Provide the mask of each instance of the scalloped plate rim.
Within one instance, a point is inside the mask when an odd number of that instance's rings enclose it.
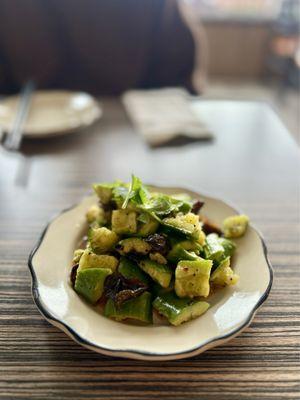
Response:
[[[33,300],[42,316],[50,323],[60,329],[76,342],[84,347],[107,356],[136,359],[139,360],[148,360],[152,361],[181,359],[195,356],[200,354],[211,348],[216,347],[228,341],[236,336],[250,325],[257,311],[267,299],[272,288],[274,271],[268,257],[268,251],[263,236],[259,230],[251,224],[251,226],[260,239],[265,260],[267,266],[269,271],[269,281],[268,286],[242,324],[226,334],[220,335],[185,351],[170,353],[159,353],[144,351],[140,351],[132,349],[113,349],[98,345],[93,343],[81,336],[72,328],[64,322],[53,316],[41,302],[38,289],[38,282],[32,261],[35,254],[38,250],[51,224],[62,215],[80,205],[87,195],[77,203],[61,211],[52,217],[46,225],[36,244],[30,253],[28,260],[28,265],[31,276],[31,289]],[[220,202],[232,208],[237,214],[242,212],[228,201],[210,195],[200,190],[201,195]],[[174,189],[184,191],[194,191],[193,189],[186,187],[175,188],[175,187],[153,185],[147,185],[169,189]]]

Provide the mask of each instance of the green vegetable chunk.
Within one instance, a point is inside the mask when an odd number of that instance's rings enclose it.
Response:
[[[237,215],[226,218],[223,222],[223,228],[224,234],[226,238],[236,238],[240,237],[244,235],[248,226],[249,220],[248,216],[244,215]]]
[[[138,227],[137,236],[144,237],[146,237],[154,233],[155,233],[159,226],[159,222],[152,217],[148,214],[146,213],[142,213],[138,218],[139,224],[138,222]]]
[[[125,278],[130,279],[137,279],[141,282],[147,285],[148,285],[149,281],[149,279],[147,275],[141,270],[137,264],[132,261],[127,259],[124,257],[122,257],[118,268],[119,273],[123,275]]]
[[[154,298],[161,295],[162,294],[168,293],[174,291],[174,281],[172,280],[170,284],[167,288],[163,288],[162,286],[155,282],[152,282],[151,287],[151,292]]]
[[[224,249],[224,258],[229,257],[230,257],[234,254],[236,247],[235,243],[228,239],[221,237],[218,239],[220,244],[221,244]]]
[[[112,274],[112,270],[105,268],[87,268],[89,269],[78,270],[76,277],[75,286],[74,288],[76,292],[84,297],[88,301],[93,304],[99,300],[103,293],[104,281],[108,275]]]
[[[239,276],[238,275],[234,273],[230,266],[230,257],[225,258],[220,264],[212,274],[210,280],[212,283],[219,286],[234,285],[238,282],[239,278]]]
[[[224,252],[224,247],[222,246],[220,241],[218,235],[214,233],[213,233],[206,236],[206,243],[204,247],[204,250],[205,258],[218,261],[218,260],[222,259],[223,256],[225,251]]]
[[[202,249],[202,247],[199,242],[192,241],[186,240],[185,241],[181,241],[179,244],[186,250],[188,251],[192,251],[196,253],[197,255]]]
[[[168,252],[167,258],[168,260],[177,264],[180,260],[196,260],[199,258],[198,257],[194,252],[190,252],[184,249],[180,243],[179,243],[175,245],[174,245],[169,253]]]
[[[86,214],[86,217],[87,221],[89,224],[96,223],[100,225],[104,225],[106,222],[105,213],[103,209],[97,205],[92,205],[88,210]]]
[[[79,263],[80,259],[84,252],[84,250],[82,249],[76,249],[73,254],[73,258],[72,263],[75,264]]]
[[[104,184],[94,184],[93,187],[94,190],[97,195],[102,203],[104,204],[108,204],[110,201],[112,197],[112,190],[114,186],[114,184],[106,183],[102,183]]]
[[[151,246],[141,238],[128,238],[119,242],[116,248],[120,254],[125,255],[129,253],[137,253],[143,255],[145,255],[149,253],[151,249]]]
[[[105,316],[120,321],[127,319],[131,319],[141,321],[147,323],[152,323],[152,318],[151,295],[149,292],[145,292],[138,297],[124,302],[118,309],[112,299],[108,299],[108,300],[105,306],[104,313]]]
[[[79,269],[77,270],[81,270],[89,268],[108,268],[114,272],[117,268],[118,264],[118,260],[116,257],[109,255],[99,255],[95,254],[92,250],[88,249],[86,249],[83,253],[80,259],[79,264]]]
[[[149,254],[149,258],[153,261],[157,262],[157,263],[165,265],[167,264],[167,260],[163,255],[158,252],[150,252]]]
[[[172,292],[159,295],[153,302],[153,307],[161,314],[166,317],[171,324],[177,326],[183,323],[191,320],[197,317],[206,312],[209,307],[209,303],[202,301],[198,301],[192,300],[188,298],[179,298]]]
[[[199,216],[192,213],[186,214],[177,214],[177,216],[173,218],[163,218],[162,222],[164,229],[168,232],[180,235],[185,237],[189,239],[199,240],[201,233],[201,225],[199,221]]]
[[[88,237],[91,247],[95,253],[101,254],[106,252],[112,250],[118,241],[118,237],[115,232],[112,231],[105,227],[97,228],[92,228],[94,227],[90,228],[88,233]]]
[[[176,294],[180,297],[189,297],[191,298],[200,296],[207,297],[210,290],[209,279],[212,266],[212,261],[199,258],[197,261],[180,261],[177,266],[175,273],[175,290]]]
[[[124,234],[124,235],[128,234],[128,235],[136,233],[137,229],[137,227],[136,212],[128,210],[114,210],[112,213],[112,230],[118,234]]]
[[[156,262],[149,259],[144,259],[139,262],[139,264],[140,268],[150,276],[155,282],[159,283],[162,287],[167,288],[170,284],[172,276],[172,270],[169,266],[160,264]]]

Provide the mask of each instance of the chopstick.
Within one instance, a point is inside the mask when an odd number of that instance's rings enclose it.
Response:
[[[35,83],[30,79],[23,87],[20,94],[20,99],[17,108],[16,114],[11,131],[8,134],[4,143],[4,145],[8,150],[17,151],[20,147],[22,141],[23,133],[23,128],[27,118],[32,98],[33,93],[35,88]]]

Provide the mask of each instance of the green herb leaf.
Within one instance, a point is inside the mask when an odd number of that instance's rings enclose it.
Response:
[[[162,216],[167,215],[173,212],[178,212],[184,203],[182,200],[178,200],[166,195],[161,194],[153,196],[149,199],[147,203],[143,204],[141,208],[145,210],[146,211],[155,213],[158,216]]]
[[[125,190],[122,191],[123,196],[123,202],[122,207],[123,209],[127,207],[129,202],[131,202],[137,206],[137,207],[150,215],[160,222],[160,217],[162,217],[170,214],[173,212],[188,212],[191,208],[191,204],[188,198],[179,195],[178,198],[166,195],[160,193],[150,194],[146,186],[143,185],[141,180],[132,174],[132,179],[128,190],[125,196]]]
[[[140,195],[140,190],[143,186],[141,181],[139,178],[132,174],[132,178],[127,195],[123,203],[122,208],[125,209],[130,201],[134,201],[133,202],[138,204],[141,202]]]
[[[112,196],[114,200],[120,203],[124,202],[128,194],[128,187],[125,187],[129,185],[122,184],[118,184],[120,185],[114,187],[112,191]]]

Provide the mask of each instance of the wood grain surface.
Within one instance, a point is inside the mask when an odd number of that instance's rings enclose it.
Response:
[[[200,102],[197,108],[202,118],[209,124],[215,135],[215,141],[194,143],[179,147],[149,148],[133,130],[119,103],[113,99],[103,100],[104,116],[93,128],[69,136],[38,142],[24,142],[21,155],[10,154],[1,149],[0,159],[0,399],[157,399],[250,399],[299,399],[299,253],[299,150],[273,111],[263,104],[218,101]],[[191,359],[166,362],[147,362],[105,357],[80,347],[63,333],[46,322],[37,310],[31,298],[30,277],[27,265],[28,255],[49,218],[61,210],[78,201],[87,193],[92,182],[117,178],[127,180],[132,171],[150,183],[189,186],[229,200],[247,213],[253,222],[264,234],[275,273],[273,288],[269,298],[259,311],[250,327],[230,342]]]

